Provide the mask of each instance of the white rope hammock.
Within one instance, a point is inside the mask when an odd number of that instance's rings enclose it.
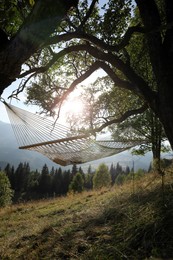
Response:
[[[104,140],[104,141],[97,140],[90,134],[86,134],[74,136],[74,135],[69,128],[60,124],[55,123],[50,120],[46,118],[41,116],[16,107],[10,104],[4,102],[10,121],[20,149],[34,150],[44,155],[56,163],[64,166],[76,163],[77,164],[83,163],[95,160],[113,155],[121,152],[135,146],[139,144],[139,142],[126,142],[110,140],[108,141]]]

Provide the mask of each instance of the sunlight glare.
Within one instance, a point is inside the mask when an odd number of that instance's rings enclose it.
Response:
[[[65,102],[62,108],[64,112],[64,113],[71,114],[76,116],[83,113],[83,111],[84,107],[82,101],[78,98],[80,97],[74,97],[76,98],[69,99]]]

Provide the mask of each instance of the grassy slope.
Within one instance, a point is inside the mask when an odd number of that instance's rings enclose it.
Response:
[[[0,210],[0,259],[92,259],[104,260],[113,259],[146,259],[152,256],[152,259],[173,259],[173,190],[171,174],[167,174],[165,178],[165,192],[164,205],[161,190],[161,178],[153,173],[135,181],[134,188],[131,182],[119,187],[115,187],[110,190],[103,190],[96,192],[85,192],[80,195],[70,195],[66,197],[43,201],[16,205]],[[135,191],[133,194],[133,187]]]

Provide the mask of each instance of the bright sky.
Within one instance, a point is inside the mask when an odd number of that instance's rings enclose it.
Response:
[[[5,89],[2,95],[2,99],[3,97],[7,103],[11,103],[13,105],[26,110],[33,113],[38,112],[39,112],[39,108],[37,106],[25,105],[24,103],[26,99],[26,97],[25,92],[20,93],[18,97],[21,100],[17,100],[13,98],[12,100],[8,99],[8,98],[11,94],[13,90],[17,89],[18,86],[20,82],[20,80],[16,80],[12,85]],[[59,120],[59,123],[65,124],[65,122],[64,118],[66,113],[68,113],[68,111],[78,112],[79,108],[79,106],[82,104],[79,102],[73,102],[73,101],[71,98],[68,104],[66,102],[64,114],[63,111],[61,112]],[[98,70],[98,71],[92,74],[89,78],[82,82],[82,85],[87,85],[95,81],[97,77],[100,77],[106,74],[101,70]],[[4,105],[1,101],[0,103],[0,121],[1,121],[9,123],[9,122],[8,116]],[[77,88],[79,89],[74,92],[76,93],[74,96],[76,95],[77,97],[80,93],[80,87]]]
[[[20,82],[19,80],[16,80],[14,83],[4,90],[3,95],[2,93],[2,98],[4,98],[7,103],[11,103],[11,104],[23,109],[25,109],[31,112],[35,112],[36,110],[34,106],[28,106],[24,105],[25,98],[25,94],[23,93],[22,92],[19,96],[20,100],[19,101],[15,99],[11,100],[7,98],[11,95],[11,94],[13,90],[17,89],[18,86]],[[8,116],[4,105],[1,101],[0,103],[0,121],[6,122],[9,123],[9,122]]]
[[[19,96],[20,101],[18,101],[14,99],[10,103],[20,108],[25,109],[29,111],[35,113],[33,112],[39,111],[39,108],[35,106],[32,106],[24,105],[24,102],[26,98],[24,93],[21,93]],[[15,82],[4,91],[2,96],[6,101],[8,104],[10,101],[11,100],[7,99],[11,94],[13,90],[17,89],[18,86],[20,82],[21,81],[17,80]],[[0,121],[7,122],[9,123],[8,115],[7,115],[5,107],[3,103],[1,101],[0,104]],[[82,81],[82,85],[91,83],[91,82],[95,81],[98,76],[103,76],[103,71],[99,70],[99,71],[90,76],[88,79],[83,82]],[[70,110],[72,107],[77,110],[79,105],[80,104],[77,104],[73,106],[71,102],[70,104],[69,102],[69,106]],[[102,0],[100,0],[100,4],[102,5],[106,3],[108,1]],[[66,108],[67,110],[68,105],[67,103]],[[61,121],[61,118],[60,119]]]

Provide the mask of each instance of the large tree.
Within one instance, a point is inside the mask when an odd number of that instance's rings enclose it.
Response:
[[[129,21],[134,14],[130,6],[130,0],[113,0],[105,1],[106,5],[102,6],[103,1],[92,0],[89,6],[86,1],[79,1],[77,9],[71,9],[72,6],[77,6],[77,1],[70,1],[66,0],[60,1],[37,0],[34,6],[27,7],[22,19],[17,20],[18,14],[15,18],[18,24],[15,29],[16,30],[9,40],[5,39],[1,45],[0,60],[1,77],[0,78],[0,87],[1,93],[7,87],[17,78],[22,78],[27,76],[26,81],[23,86],[33,77],[40,74],[33,87],[39,90],[40,84],[53,93],[56,88],[57,96],[52,94],[52,99],[46,102],[46,109],[52,109],[57,103],[61,103],[75,87],[94,72],[100,68],[104,70],[112,80],[116,86],[130,91],[141,98],[141,106],[131,110],[127,110],[120,118],[116,118],[106,121],[100,129],[115,122],[123,120],[129,116],[143,111],[149,106],[160,120],[164,127],[165,132],[173,149],[173,96],[172,92],[173,80],[173,6],[170,0],[135,0],[141,20],[133,23]],[[138,34],[143,35],[145,42],[144,44],[148,55],[152,73],[156,83],[154,88],[144,76],[136,70],[131,61],[133,55],[128,48],[129,44],[135,43]],[[70,72],[69,79],[61,86],[57,80],[59,74],[68,76]],[[5,14],[5,3],[23,3],[26,7],[26,1],[2,1]],[[9,28],[2,19],[1,24],[1,28],[9,34]],[[27,64],[29,69],[23,67],[24,71],[21,70],[23,64]],[[66,63],[68,65],[64,71],[62,65]],[[56,77],[52,77],[57,69]],[[142,56],[142,48],[139,60]],[[9,23],[12,22],[9,18]],[[101,11],[98,10],[102,7]]]
[[[48,0],[39,0],[35,1],[15,0],[5,0],[0,2],[1,8],[1,18],[0,25],[1,25],[0,34],[0,94],[2,94],[3,90],[11,84],[16,78],[20,78],[22,70],[22,65],[26,63],[29,58],[33,56],[44,48],[43,46],[47,40],[56,30],[57,26],[59,26],[63,19],[67,14],[68,11],[71,7],[76,6],[78,1],[56,0],[58,1]],[[33,2],[34,5],[32,7],[27,4],[27,2]]]

